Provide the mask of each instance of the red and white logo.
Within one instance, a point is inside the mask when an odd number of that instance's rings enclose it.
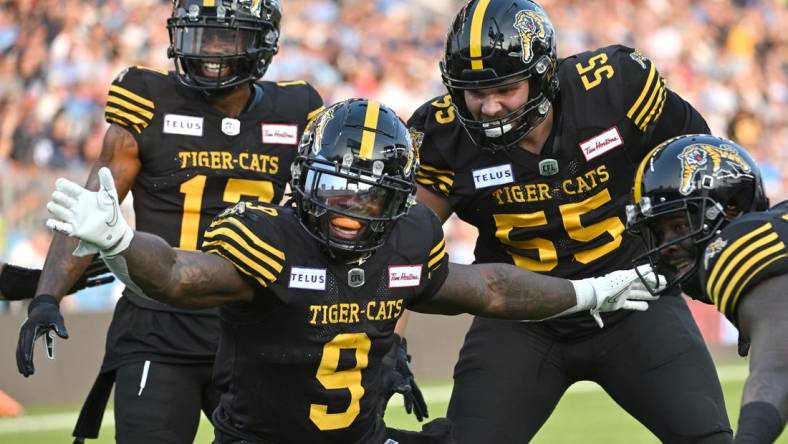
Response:
[[[601,133],[579,144],[580,147],[586,160],[589,161],[623,144],[624,143],[616,126],[614,126]]]
[[[267,144],[275,144],[298,145],[298,136],[297,125],[283,124],[275,124],[261,123],[262,133],[262,143]]]
[[[422,265],[407,265],[405,266],[389,266],[389,288],[396,288],[415,287],[419,285],[420,283],[422,269]]]

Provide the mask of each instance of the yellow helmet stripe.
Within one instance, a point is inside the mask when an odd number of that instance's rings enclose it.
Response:
[[[206,7],[215,7],[215,0],[204,0],[203,2],[203,6]]]
[[[485,12],[489,4],[490,0],[480,0],[475,9],[472,17],[470,37],[470,46],[471,68],[474,70],[480,70],[484,68],[481,58],[482,54],[482,30]]]
[[[633,193],[633,203],[638,204],[642,197],[642,180],[644,172],[646,165],[660,146],[659,144],[658,146],[654,148],[642,159],[640,164],[636,172]]]
[[[379,114],[380,108],[380,102],[369,100],[365,117],[361,145],[359,156],[362,159],[371,159],[373,151]]]

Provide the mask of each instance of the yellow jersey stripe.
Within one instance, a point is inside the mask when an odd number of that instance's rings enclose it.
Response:
[[[788,220],[788,214],[784,214],[782,217],[782,219],[787,220]]]
[[[207,247],[217,247],[222,249],[232,255],[233,261],[235,263],[241,263],[258,273],[269,281],[272,282],[276,280],[276,276],[266,269],[259,263],[231,244],[222,240],[213,240],[204,242],[203,245]]]
[[[311,122],[319,113],[325,110],[325,106],[321,106],[308,113],[307,118],[307,122]]]
[[[445,239],[442,239],[441,242],[440,242],[430,251],[429,256],[433,256],[435,254],[445,246]]]
[[[642,108],[636,119],[634,121],[636,125],[640,125],[641,121],[643,118],[651,108],[655,100],[659,97],[661,92],[664,88],[663,82],[657,79],[655,86],[645,104]]]
[[[258,237],[247,228],[244,224],[234,217],[229,217],[221,220],[224,222],[228,222],[240,229],[257,247],[261,247],[267,251],[267,252],[284,261],[285,259],[285,254],[280,250],[272,246]]]
[[[144,127],[148,126],[149,122],[144,120],[137,116],[133,114],[124,111],[113,106],[108,105],[105,109],[105,114],[112,114],[122,118],[129,121],[134,124],[141,125]]]
[[[203,6],[206,7],[215,7],[215,0],[204,0],[203,2]]]
[[[304,85],[307,83],[303,80],[297,80],[293,81],[285,81],[277,82],[277,85],[280,86],[284,87],[298,85]]]
[[[636,101],[627,113],[627,117],[631,119],[635,112],[639,107],[641,103],[646,96],[647,92],[651,89],[652,81],[656,73],[656,69],[654,63],[651,63],[649,73],[643,89],[640,95]]]
[[[423,163],[421,164],[420,165],[420,172],[424,171],[434,173],[443,174],[447,175],[454,176],[454,172],[450,170],[444,170],[433,167]]]
[[[128,90],[117,85],[113,85],[109,88],[111,93],[115,93],[123,96],[134,101],[143,106],[145,106],[151,109],[155,109],[155,103],[152,101],[144,98]]]
[[[771,229],[771,223],[766,223],[764,225],[733,242],[722,254],[715,265],[707,281],[707,294],[712,298],[721,292],[721,288],[727,277],[738,262],[744,258],[745,254],[761,246],[765,243],[770,242],[770,236],[768,235],[758,241],[750,243],[751,239]],[[776,233],[772,233],[771,240],[777,239]]]
[[[267,287],[268,282],[259,276],[254,274],[247,270],[234,260],[226,256],[218,247],[214,247],[209,249],[204,250],[205,253],[214,254],[219,256],[223,258],[232,264],[233,264],[236,269],[245,274],[253,278],[263,287]]]
[[[209,245],[214,242],[224,242],[218,239],[214,240],[217,236],[224,236],[232,240],[242,247],[247,251],[265,263],[277,272],[281,272],[283,265],[253,246],[252,246],[235,231],[226,227],[219,227],[206,231],[204,245]]]
[[[476,70],[480,70],[484,68],[481,58],[482,54],[482,29],[484,20],[484,16],[490,0],[480,0],[475,9],[472,18],[470,36],[470,47],[471,69]]]
[[[132,103],[117,97],[113,96],[108,96],[107,101],[108,103],[112,103],[123,107],[130,111],[133,111],[139,114],[143,117],[149,120],[153,118],[154,114],[151,112]]]
[[[770,255],[784,249],[784,244],[781,242],[774,243],[767,248],[766,245],[778,240],[778,233],[773,233],[758,241],[755,242],[740,253],[732,260],[726,272],[733,269],[733,267],[746,258],[757,249],[758,253],[754,255],[747,260],[740,266],[736,267],[736,271],[730,279],[725,285],[724,292],[717,300],[720,308],[726,306],[730,296],[737,287],[739,282],[744,274],[746,273],[760,262]],[[720,279],[724,279],[723,275]]]
[[[659,94],[656,101],[646,116],[639,126],[640,130],[645,130],[647,126],[661,111],[663,105],[666,98],[667,92],[663,81],[661,87],[660,85]]]
[[[450,186],[453,184],[453,179],[449,177],[445,176],[438,175],[424,174],[420,172],[417,175],[417,181],[421,179],[426,180],[439,181],[445,183]]]
[[[780,259],[788,257],[788,254],[784,253],[773,258],[769,260],[761,265],[751,273],[749,275],[736,292],[734,296],[730,306],[730,310],[731,314],[734,312],[741,294],[748,284],[760,271],[768,266],[772,263]]]
[[[445,250],[441,250],[439,254],[429,260],[428,265],[428,266],[431,270],[432,268],[435,264],[440,262],[446,254]]]
[[[371,159],[373,151],[380,109],[380,102],[369,100],[364,121],[364,128],[362,134],[362,138],[359,156],[362,160]]]

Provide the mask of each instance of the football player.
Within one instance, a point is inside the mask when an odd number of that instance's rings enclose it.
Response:
[[[405,125],[390,109],[373,100],[353,99],[336,104],[320,115],[305,133],[293,167],[294,208],[244,202],[221,213],[208,228],[199,253],[173,248],[159,236],[131,230],[118,212],[110,170],[100,170],[101,190],[95,193],[60,178],[48,207],[53,216],[47,226],[82,240],[75,254],[83,254],[84,248],[97,249],[116,275],[139,293],[183,308],[221,307],[222,332],[214,376],[223,394],[213,417],[217,443],[263,442],[356,443],[405,443],[450,442],[449,429],[443,426],[443,437],[386,429],[381,416],[381,365],[384,356],[391,348],[395,323],[406,308],[427,313],[455,314],[467,311],[490,317],[537,319],[591,309],[593,313],[620,308],[645,309],[649,295],[633,270],[622,270],[600,278],[570,281],[534,274],[507,264],[463,266],[448,263],[440,220],[425,205],[414,205],[417,157]],[[657,278],[650,273],[649,283],[657,286]]]
[[[102,152],[87,181],[86,188],[99,189],[98,170],[108,166],[116,179],[119,199],[133,192],[137,228],[157,234],[171,246],[193,251],[202,243],[204,231],[219,212],[238,201],[278,202],[282,199],[301,134],[308,120],[322,109],[322,99],[312,86],[302,81],[277,83],[260,80],[279,48],[281,10],[279,0],[244,1],[226,0],[174,0],[171,17],[167,21],[170,43],[168,54],[176,66],[171,72],[134,66],[123,70],[110,86],[104,116],[110,125],[104,138]],[[74,436],[96,438],[111,387],[115,384],[114,413],[118,442],[193,442],[201,410],[210,415],[218,401],[218,392],[210,381],[219,333],[217,310],[187,311],[145,298],[128,288],[117,305],[107,338],[106,353],[99,376],[85,403]],[[49,318],[62,323],[57,304],[90,261],[91,254],[81,258],[71,256],[77,241],[58,235],[51,246],[35,299],[29,307],[29,318],[21,328],[17,359],[19,371],[26,376],[33,374],[33,342],[38,335],[49,333]],[[66,328],[54,330],[60,337],[66,337]]]
[[[35,295],[36,287],[41,273],[41,269],[31,269],[1,262],[0,263],[0,301],[10,301],[32,299]],[[114,281],[114,277],[110,273],[106,266],[100,258],[96,258],[88,267],[83,274],[68,291],[67,294],[72,294],[84,288],[102,285]]]
[[[555,31],[545,11],[531,0],[472,0],[459,12],[448,33],[440,69],[448,94],[425,102],[408,121],[416,139],[421,141],[418,198],[445,220],[453,213],[479,230],[474,256],[477,263],[507,262],[528,270],[563,278],[582,278],[628,267],[641,249],[625,231],[625,212],[635,171],[641,159],[658,143],[681,134],[709,132],[705,121],[691,105],[669,89],[652,61],[638,50],[616,45],[557,59]],[[567,388],[580,379],[597,382],[622,407],[664,442],[729,442],[732,437],[721,390],[710,355],[684,300],[676,290],[643,313],[619,312],[604,316],[604,330],[583,314],[541,323],[518,323],[476,317],[469,329],[456,366],[448,416],[458,425],[459,443],[500,443],[525,442],[532,439],[554,409]]]
[[[751,349],[750,373],[745,384],[735,443],[773,443],[784,428],[788,414],[788,335],[786,288],[788,284],[788,201],[770,208],[764,192],[759,169],[745,149],[733,142],[722,138],[702,135],[688,135],[663,143],[643,159],[634,181],[634,204],[629,212],[628,229],[643,239],[648,250],[636,262],[649,262],[667,274],[669,286],[680,286],[691,297],[713,305],[739,329],[741,355],[746,356]]]

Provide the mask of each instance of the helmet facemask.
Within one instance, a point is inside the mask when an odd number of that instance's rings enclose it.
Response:
[[[667,279],[667,284],[662,291],[658,291],[657,287],[650,285],[648,280],[642,279],[648,290],[655,295],[680,284],[688,295],[693,282],[697,280],[698,262],[709,239],[716,234],[726,219],[722,205],[707,196],[700,197],[678,198],[670,200],[664,197],[653,197],[645,196],[636,205],[627,205],[627,229],[629,233],[637,236],[642,242],[646,251],[633,259],[634,265],[648,264]],[[664,226],[673,224],[687,225],[680,233],[674,233],[669,240],[661,239]],[[681,267],[671,262],[675,260],[682,262]]]
[[[304,212],[307,231],[331,250],[354,253],[368,252],[376,249],[384,243],[387,235],[398,218],[405,214],[406,203],[413,190],[409,182],[394,177],[367,175],[368,171],[340,167],[338,171],[334,163],[318,159],[304,159],[301,167],[304,177],[298,179],[304,186],[294,191],[300,196],[299,210]]]
[[[235,12],[219,0],[216,8],[202,7],[187,0],[176,0],[173,15],[168,21],[167,25],[170,37],[169,57],[174,59],[177,74],[182,83],[189,87],[209,92],[222,92],[229,91],[240,85],[256,80],[264,74],[273,56],[278,50],[279,31],[278,27],[279,13],[278,9],[266,15],[267,8],[278,8],[278,3],[262,2],[262,12],[253,13],[241,7]]]

